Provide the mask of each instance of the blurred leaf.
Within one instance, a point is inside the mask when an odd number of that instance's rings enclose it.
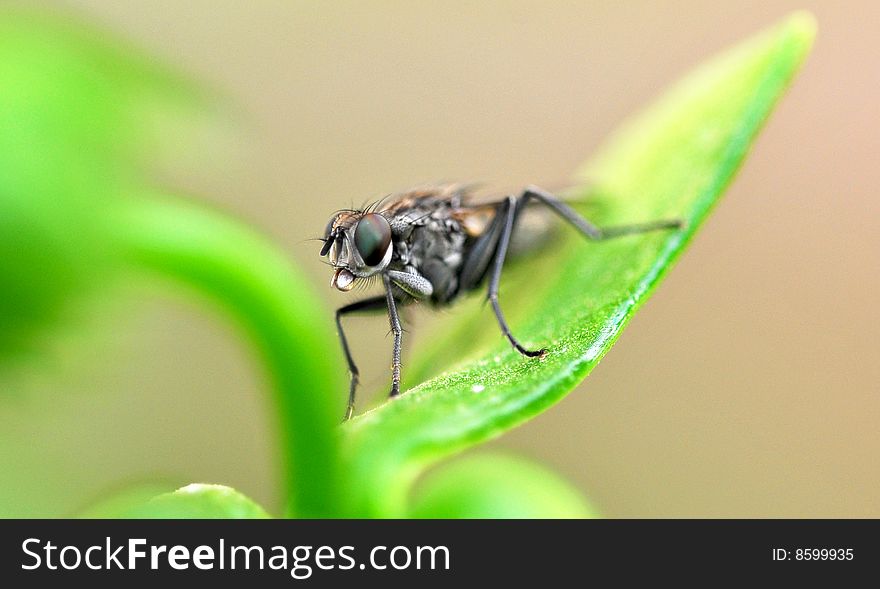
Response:
[[[300,516],[328,515],[340,500],[337,477],[338,398],[325,394],[326,390],[343,391],[343,376],[330,361],[336,349],[330,315],[313,312],[322,305],[284,253],[255,231],[231,217],[181,199],[156,197],[144,160],[154,163],[162,147],[151,134],[156,116],[191,108],[194,115],[203,114],[209,97],[108,34],[76,22],[31,13],[0,11],[0,363],[14,353],[46,354],[45,339],[55,338],[67,322],[85,315],[116,280],[131,279],[130,271],[162,275],[205,295],[247,331],[267,369],[279,421],[285,484],[291,511]],[[162,139],[173,144],[180,137],[172,133]]]
[[[244,495],[232,488],[220,485],[192,484],[175,491],[148,498],[144,496],[143,491],[137,490],[106,501],[83,513],[80,517],[102,519],[117,518],[158,519],[264,519],[270,517],[263,508]]]
[[[90,503],[87,507],[79,512],[76,517],[88,519],[119,519],[124,518],[133,511],[140,508],[154,498],[172,491],[176,485],[164,485],[156,483],[145,484],[106,494],[103,498]]]
[[[554,473],[539,465],[521,458],[497,454],[478,454],[453,461],[428,474],[413,502],[408,515],[417,518],[487,518],[510,519],[541,518],[583,518],[595,516],[577,489]]]
[[[584,169],[591,188],[579,188],[574,195],[599,194],[606,200],[604,215],[594,221],[606,226],[667,218],[683,218],[686,230],[626,237],[598,243],[570,234],[554,255],[546,256],[543,265],[530,263],[504,276],[501,304],[515,319],[512,330],[526,346],[550,348],[545,360],[521,358],[500,336],[488,309],[480,321],[467,313],[440,355],[431,355],[433,363],[442,365],[444,358],[461,358],[461,344],[481,338],[481,332],[492,331],[494,342],[454,368],[353,421],[346,427],[351,488],[359,515],[399,516],[412,481],[429,465],[464,448],[496,436],[547,409],[577,385],[598,362],[683,249],[733,177],[755,136],[810,48],[816,26],[808,14],[795,14],[773,29],[735,47],[690,74],[648,110],[628,123]],[[432,342],[438,346],[443,336],[433,335]]]
[[[116,236],[127,252],[126,259],[134,266],[180,282],[219,305],[219,309],[241,327],[257,349],[274,393],[275,412],[281,436],[282,465],[290,515],[307,518],[333,515],[343,499],[338,477],[338,412],[344,388],[344,373],[338,369],[331,313],[315,313],[323,306],[307,280],[281,251],[255,231],[228,216],[182,199],[153,197],[132,201],[117,211]],[[327,391],[339,391],[336,397]]]
[[[137,168],[136,159],[146,140],[145,114],[196,100],[193,92],[183,83],[106,34],[81,25],[31,13],[0,9],[0,368],[11,357],[45,353],[55,332],[83,314],[83,307],[102,296],[120,263],[107,235],[107,208],[148,184]]]

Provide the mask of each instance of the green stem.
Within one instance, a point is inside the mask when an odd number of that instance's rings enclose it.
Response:
[[[298,276],[288,259],[263,237],[232,218],[180,199],[149,199],[127,201],[120,207],[117,234],[135,267],[176,279],[212,299],[245,330],[256,347],[268,373],[279,415],[285,489],[289,514],[299,517],[325,517],[339,514],[342,497],[339,481],[337,405],[327,391],[345,390],[337,367],[327,350],[333,347],[330,317],[305,280]]]

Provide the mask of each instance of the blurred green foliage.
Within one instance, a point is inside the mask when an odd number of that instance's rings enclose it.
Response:
[[[98,297],[119,267],[119,255],[108,234],[113,222],[107,213],[117,204],[148,185],[136,164],[147,137],[146,115],[155,109],[191,103],[196,93],[189,84],[159,68],[133,50],[99,32],[72,23],[27,12],[4,11],[0,13],[0,294],[0,365],[24,355],[33,358],[45,353],[53,332],[72,319],[84,316],[83,304]]]
[[[118,282],[138,273],[169,281],[199,294],[220,314],[234,323],[263,360],[279,425],[288,516],[303,517],[585,517],[593,513],[574,489],[539,466],[509,457],[470,457],[430,472],[413,498],[413,484],[432,464],[497,435],[548,408],[574,387],[595,365],[688,242],[738,168],[756,134],[809,49],[815,29],[810,17],[802,14],[714,59],[685,79],[652,108],[630,122],[585,169],[592,193],[604,197],[603,225],[671,217],[686,219],[685,231],[633,237],[596,245],[572,236],[542,270],[547,288],[534,289],[534,269],[504,274],[506,286],[532,280],[529,301],[504,300],[518,336],[529,345],[550,345],[551,353],[542,362],[520,359],[475,317],[475,305],[421,357],[422,366],[448,366],[465,356],[468,360],[344,427],[337,427],[338,408],[328,390],[343,390],[344,376],[330,317],[306,280],[277,247],[242,222],[197,203],[157,190],[144,165],[163,147],[149,137],[149,116],[157,111],[201,108],[207,98],[185,81],[103,33],[84,26],[20,13],[0,12],[0,369],[14,358],[45,355],[55,334],[82,319]],[[243,495],[226,487],[193,485],[148,499],[136,489],[85,512],[91,517],[266,517],[266,512]]]
[[[418,518],[465,518],[470,519],[489,518],[510,519],[543,518],[580,518],[595,517],[595,513],[579,492],[566,481],[544,467],[517,457],[500,454],[476,454],[452,461],[427,474],[420,488],[414,494],[408,516]]]

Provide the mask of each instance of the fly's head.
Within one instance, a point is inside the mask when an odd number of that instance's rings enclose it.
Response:
[[[391,227],[388,220],[380,212],[343,211],[333,216],[327,225],[323,239],[324,243],[320,255],[328,257],[335,270],[330,285],[341,291],[350,291],[358,279],[370,277],[383,271],[391,261],[393,248]]]

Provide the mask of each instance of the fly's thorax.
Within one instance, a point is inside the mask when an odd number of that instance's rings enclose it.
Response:
[[[441,214],[436,216],[422,219],[422,223],[412,228],[407,238],[395,245],[395,255],[391,266],[407,272],[414,272],[430,282],[432,287],[431,302],[435,304],[444,304],[452,300],[458,291],[458,276],[462,263],[466,237],[461,225]]]
[[[461,225],[450,218],[431,218],[424,225],[414,228],[407,242],[408,264],[420,269],[429,260],[437,261],[447,265],[454,271],[460,264],[466,237]]]

